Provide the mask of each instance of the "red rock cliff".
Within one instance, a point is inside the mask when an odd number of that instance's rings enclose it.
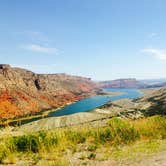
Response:
[[[23,69],[10,67],[10,65],[5,65],[1,64],[0,67],[0,119],[6,119],[29,114],[33,114],[40,111],[44,109],[49,109],[58,107],[63,105],[69,102],[75,101],[85,97],[93,93],[97,90],[95,83],[88,78],[67,75],[65,74],[36,74],[30,71]]]

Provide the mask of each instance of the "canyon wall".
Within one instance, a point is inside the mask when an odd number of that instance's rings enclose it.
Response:
[[[19,68],[14,68],[9,65],[1,64],[0,67],[0,119],[5,119],[32,114],[34,114],[42,110],[56,108],[70,102],[73,102],[82,98],[95,94],[98,90],[95,83],[89,78],[68,75],[66,74],[37,74],[27,70]]]

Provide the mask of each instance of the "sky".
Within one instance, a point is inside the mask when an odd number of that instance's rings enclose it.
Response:
[[[135,78],[139,79],[158,78],[166,77],[166,0],[0,0],[0,63],[25,68],[33,71],[37,73],[67,73],[69,74],[90,77],[94,80],[110,80],[120,78]]]

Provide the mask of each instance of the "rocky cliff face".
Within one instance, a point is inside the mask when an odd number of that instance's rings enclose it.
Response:
[[[109,81],[104,81],[99,83],[99,87],[108,88],[138,88],[146,86],[142,83],[133,78],[128,78],[130,79],[120,79]]]
[[[17,68],[13,68],[9,65],[1,64],[0,67],[0,118],[2,119],[13,118],[17,116],[20,116],[29,114],[33,114],[40,111],[44,109],[49,109],[58,107],[63,105],[69,102],[72,102],[88,96],[97,91],[96,84],[88,78],[73,76],[68,75],[64,74],[36,74],[30,71],[23,69]]]

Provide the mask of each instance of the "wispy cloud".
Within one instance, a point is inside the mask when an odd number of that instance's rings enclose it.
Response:
[[[20,34],[24,40],[24,43],[20,44],[19,47],[20,48],[24,49],[25,50],[34,52],[38,53],[51,54],[57,54],[59,53],[59,49],[55,48],[57,47],[52,47],[53,43],[49,40],[48,36],[43,33],[44,32],[30,30],[27,30],[23,31],[17,34]],[[28,43],[30,44],[25,44]]]
[[[151,32],[148,36],[151,38],[159,36],[157,35],[159,34],[154,32],[152,34]]]
[[[166,60],[166,50],[158,49],[151,48],[147,48],[140,51],[156,57],[157,58],[161,60]]]
[[[23,45],[22,48],[23,48],[30,51],[41,53],[52,54],[56,54],[58,51],[58,49],[54,47],[48,47],[36,44],[29,44],[27,45]]]

